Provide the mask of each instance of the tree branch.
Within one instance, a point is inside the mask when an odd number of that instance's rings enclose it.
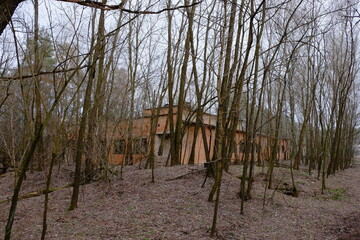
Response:
[[[116,5],[111,5],[103,4],[103,3],[91,0],[56,0],[59,1],[73,3],[74,3],[85,6],[103,10],[121,10],[119,11],[135,14],[159,14],[163,12],[168,11],[178,10],[184,8],[188,8],[199,4],[203,2],[203,0],[193,3],[189,5],[183,5],[169,8],[165,8],[157,11],[137,10],[134,10],[123,8],[124,3],[123,0],[120,4]]]
[[[42,71],[37,74],[27,75],[25,75],[21,76],[21,79],[24,79],[31,78],[43,75],[54,74],[59,73],[63,73],[71,71],[78,70],[85,68],[92,67],[89,65],[84,65],[84,66],[72,68],[66,69],[57,70],[49,71]],[[0,77],[0,81],[6,81],[19,80],[20,78],[20,76],[15,76],[13,77]]]

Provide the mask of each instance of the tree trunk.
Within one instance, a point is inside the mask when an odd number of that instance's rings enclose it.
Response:
[[[21,2],[26,1],[24,0],[0,0],[0,8],[2,11],[2,13],[0,15],[0,37],[8,24],[11,20],[12,16],[17,8]]]
[[[95,73],[95,69],[97,58],[97,51],[95,46],[95,52],[93,57],[94,58],[90,60],[91,64],[89,71],[89,75],[88,82],[86,87],[83,106],[83,110],[81,118],[78,132],[75,156],[74,155],[75,168],[72,197],[71,202],[69,208],[69,212],[77,208],[79,190],[81,182],[81,168],[82,162],[83,152],[85,145],[85,140],[87,121],[88,114],[91,107],[91,94],[94,77]]]
[[[97,38],[98,59],[98,63],[94,66],[97,70],[97,79],[94,96],[94,102],[92,107],[89,111],[89,126],[88,131],[85,161],[85,176],[87,182],[91,181],[91,174],[99,163],[98,159],[102,156],[95,150],[95,146],[101,143],[101,138],[105,137],[101,134],[96,139],[95,133],[101,131],[97,131],[99,127],[100,123],[100,119],[102,115],[104,102],[104,87],[106,80],[106,76],[104,76],[105,43],[104,35],[105,29],[105,11],[101,10],[99,18]],[[102,3],[106,5],[107,0],[103,0]]]

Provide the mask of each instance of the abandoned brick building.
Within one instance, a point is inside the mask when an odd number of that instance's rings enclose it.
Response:
[[[146,159],[148,153],[151,124],[151,109],[145,109],[143,113],[142,117],[133,120],[132,125],[132,144],[127,144],[127,134],[129,121],[123,121],[117,126],[115,134],[114,143],[109,153],[109,163],[114,164],[122,164],[125,159],[126,148],[131,146],[132,158],[133,163]],[[168,112],[169,110],[167,106],[161,108],[156,129],[155,144],[155,161],[157,165],[165,165],[168,159],[170,148],[169,116]],[[192,146],[194,139],[195,124],[196,118],[190,108],[185,108],[183,112],[184,130],[184,134],[182,139],[181,160],[181,164],[188,164]],[[256,146],[255,157],[257,161],[265,161],[269,159],[271,153],[270,148],[272,139],[268,136],[262,135],[257,135],[256,140]],[[204,113],[203,118],[203,123],[205,127],[206,138],[210,153],[210,157],[212,157],[215,138],[216,124],[216,116],[211,114]],[[232,161],[241,160],[243,156],[245,132],[239,127],[235,136],[235,140],[236,146],[232,154]],[[204,147],[204,138],[200,130],[196,139],[194,164],[202,164],[206,162],[206,157]],[[280,139],[278,143],[279,148],[277,155],[277,160],[283,160],[287,159],[289,145],[287,139]],[[177,112],[177,107],[173,107],[174,121],[176,120]]]

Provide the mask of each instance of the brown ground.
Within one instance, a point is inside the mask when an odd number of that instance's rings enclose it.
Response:
[[[133,166],[125,169],[123,181],[114,175],[110,183],[102,181],[82,186],[80,197],[79,208],[71,212],[67,211],[71,195],[71,188],[60,190],[50,194],[50,206],[47,239],[159,239],[209,239],[214,203],[206,202],[213,180],[208,180],[204,188],[200,188],[204,178],[204,171],[199,171],[201,167],[183,166],[156,169],[156,183],[150,183],[150,170],[139,170]],[[320,183],[315,176],[309,176],[303,171],[295,171],[297,186],[300,191],[299,197],[295,198],[273,190],[267,190],[265,204],[263,204],[265,186],[263,169],[257,169],[252,198],[245,204],[245,215],[240,215],[240,200],[236,197],[239,187],[240,166],[232,166],[229,174],[224,174],[219,213],[217,239],[280,239],[319,239],[323,240],[342,239],[360,239],[360,178],[359,174],[360,164],[330,177],[327,181],[328,191],[325,195],[320,195]],[[42,212],[44,196],[20,200],[13,229],[13,239],[40,239],[42,224]],[[43,173],[29,173],[23,187],[23,193],[44,188]],[[64,186],[72,181],[72,166],[56,171],[52,187]],[[0,201],[12,195],[12,172],[0,177]],[[279,188],[286,187],[290,182],[289,168],[277,168],[275,172]],[[4,238],[4,231],[10,203],[0,204],[0,239]],[[171,179],[190,172],[194,172],[182,178],[169,181]]]

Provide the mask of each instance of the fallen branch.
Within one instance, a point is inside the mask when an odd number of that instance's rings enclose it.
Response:
[[[46,189],[42,189],[40,190],[24,194],[19,196],[18,200],[21,200],[34,197],[40,196],[46,193]],[[73,184],[69,184],[61,187],[53,188],[49,189],[48,193],[50,193],[59,190],[65,189],[73,186]],[[11,201],[12,197],[9,197],[5,200],[0,201],[0,205],[1,204]]]
[[[189,172],[187,173],[176,177],[174,178],[164,180],[166,181],[171,181],[180,179],[192,174],[200,172],[204,172],[207,170],[205,169],[200,169],[195,171]]]
[[[289,169],[292,167],[286,164],[280,163],[277,164],[275,164],[275,167],[284,168]]]

